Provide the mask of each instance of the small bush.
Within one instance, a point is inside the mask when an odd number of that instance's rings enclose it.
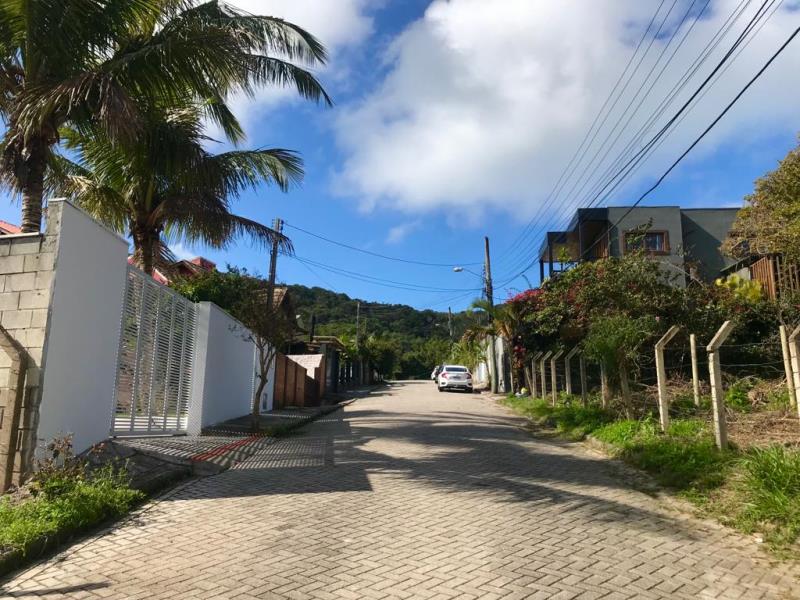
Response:
[[[742,379],[735,382],[729,386],[725,393],[725,401],[726,405],[734,409],[746,412],[750,411],[752,407],[748,394],[753,387],[753,382],[748,379]]]
[[[19,504],[12,504],[9,499],[0,499],[0,551],[17,550],[26,553],[34,543],[42,540],[72,533],[125,513],[142,498],[142,493],[129,488],[124,473],[114,471],[110,466],[93,474],[89,479],[77,481],[57,495],[43,494]]]
[[[129,487],[126,471],[109,466],[90,473],[85,460],[74,456],[70,437],[53,440],[47,447],[45,458],[37,462],[37,468],[30,482],[31,499],[15,504],[8,498],[0,498],[0,553],[11,550],[21,551],[24,555],[37,543],[68,535],[104,521],[124,514],[143,497],[142,493]]]
[[[766,540],[773,545],[779,547],[791,544],[800,536],[800,451],[793,451],[780,446],[774,446],[767,448],[755,448],[743,456],[741,463],[744,475],[744,492],[746,499],[745,507],[739,518],[739,526],[748,531],[764,528]]]

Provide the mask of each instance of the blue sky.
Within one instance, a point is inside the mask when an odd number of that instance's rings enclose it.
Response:
[[[623,147],[611,144],[617,119],[623,126],[620,142],[627,140],[654,111],[739,3],[726,0],[712,0],[698,17],[705,0],[675,0],[656,13],[659,2],[632,0],[565,1],[485,0],[242,0],[235,3],[251,11],[286,17],[318,34],[331,50],[331,63],[318,73],[337,104],[332,110],[295,100],[290,93],[267,91],[254,100],[236,99],[234,104],[249,133],[247,145],[291,148],[303,153],[307,174],[304,184],[285,195],[268,187],[245,194],[235,205],[238,213],[268,223],[277,215],[293,226],[369,251],[415,261],[464,265],[479,273],[485,234],[492,240],[497,298],[528,286],[522,277],[513,278],[538,248],[543,230],[557,228],[576,206],[592,199],[579,174],[593,171],[584,164],[572,174],[571,183],[546,212],[541,208],[651,21],[663,27],[644,39],[651,46],[595,141],[600,165],[610,164]],[[799,45],[783,56],[712,134],[646,202],[692,206],[739,206],[756,178],[771,168],[796,143],[800,120],[796,99]],[[479,294],[480,280],[469,272],[453,273],[451,267],[422,266],[372,257],[339,247],[288,227],[298,258],[280,257],[278,271],[280,281],[321,286],[368,300],[459,310]],[[608,203],[621,206],[633,201],[680,153],[799,23],[797,3],[787,1],[755,32],[750,43],[668,139]],[[222,266],[228,263],[264,273],[269,256],[243,242],[225,251],[174,244],[180,255],[202,254]],[[664,116],[673,112],[717,62],[761,2],[753,2]],[[510,254],[507,250],[530,220],[537,235]],[[18,206],[4,202],[0,218],[18,222]],[[637,113],[623,112],[624,106],[642,101]],[[361,280],[360,275],[381,279],[384,285]],[[537,284],[538,266],[526,273]]]

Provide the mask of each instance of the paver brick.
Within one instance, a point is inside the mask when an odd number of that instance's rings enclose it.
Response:
[[[303,434],[261,447],[231,470],[181,487],[123,524],[11,578],[0,589],[13,597],[138,598],[379,600],[388,599],[593,599],[800,598],[796,574],[790,567],[772,568],[751,543],[723,528],[700,523],[663,508],[656,499],[628,487],[607,460],[583,452],[577,445],[533,438],[519,427],[523,422],[485,397],[436,393],[432,383],[418,382],[394,386],[385,393],[376,393],[309,427]]]

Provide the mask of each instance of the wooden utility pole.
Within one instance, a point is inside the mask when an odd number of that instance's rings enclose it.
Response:
[[[489,238],[485,236],[485,289],[486,297],[491,307],[494,306],[493,299],[493,286],[491,270],[490,250],[489,243]]]
[[[485,280],[484,284],[486,297],[490,309],[494,306],[493,299],[493,287],[491,271],[490,249],[488,236],[485,236],[485,259],[484,272]],[[499,375],[497,366],[495,337],[490,335],[491,348],[490,363],[491,373],[491,389],[492,393],[498,393],[499,389]]]
[[[268,313],[272,311],[274,302],[274,295],[276,276],[277,261],[279,242],[277,235],[272,244],[270,256],[270,261],[268,285],[267,304]],[[283,223],[280,218],[275,218],[273,225],[273,228],[278,234],[282,233]]]
[[[451,343],[455,340],[453,340],[454,334],[452,320],[452,312],[451,307],[448,307],[448,325],[449,335]]]

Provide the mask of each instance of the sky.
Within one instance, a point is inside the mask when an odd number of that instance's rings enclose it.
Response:
[[[545,231],[561,229],[578,206],[632,204],[710,123],[800,24],[800,0],[371,0],[233,0],[233,4],[250,12],[282,17],[304,27],[322,40],[330,52],[329,64],[314,70],[336,103],[332,109],[298,99],[292,90],[265,89],[252,98],[230,99],[249,136],[243,147],[281,147],[299,151],[305,162],[305,182],[287,193],[265,186],[242,195],[233,206],[239,214],[267,223],[282,217],[296,255],[279,257],[278,280],[327,288],[366,300],[407,304],[420,308],[463,310],[479,294],[485,235],[490,239],[497,300],[538,283],[536,256]],[[771,169],[796,144],[800,123],[800,37],[789,47],[644,203],[702,207],[741,206],[755,179]],[[744,42],[650,156],[609,195],[597,192],[626,159],[625,148],[638,149],[678,111],[744,32]],[[205,256],[222,266],[231,264],[264,274],[270,257],[243,241],[223,251],[173,242],[171,246],[180,257]],[[0,204],[1,219],[18,222],[20,209],[12,201]],[[400,260],[391,260],[359,252],[320,238]],[[764,17],[747,31],[747,22],[759,13]],[[210,145],[215,152],[229,148],[222,143]]]

